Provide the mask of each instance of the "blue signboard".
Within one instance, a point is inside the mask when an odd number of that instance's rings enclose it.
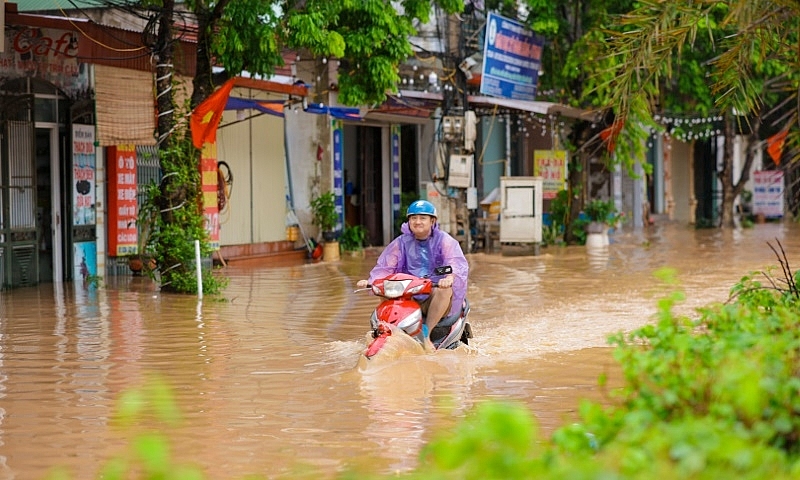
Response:
[[[483,64],[480,90],[481,94],[526,101],[535,101],[544,38],[536,34],[521,23],[490,12],[487,21],[483,57]]]
[[[391,185],[392,191],[392,203],[393,221],[401,216],[401,189],[400,178],[401,174],[400,169],[401,165],[400,161],[400,140],[401,130],[399,125],[392,125],[391,130],[391,161],[392,181]]]
[[[335,198],[335,207],[339,218],[334,231],[342,232],[344,224],[344,186],[343,163],[343,123],[339,120],[332,120],[333,140],[333,191]]]

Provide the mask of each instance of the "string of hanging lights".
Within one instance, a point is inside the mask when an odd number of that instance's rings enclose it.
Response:
[[[724,117],[715,115],[700,117],[681,116],[669,115],[654,115],[653,119],[658,124],[673,138],[683,142],[713,138],[714,137],[722,134],[721,123]]]

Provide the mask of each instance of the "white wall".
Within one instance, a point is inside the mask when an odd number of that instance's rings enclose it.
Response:
[[[311,214],[309,206],[312,195],[319,191],[321,182],[323,191],[329,190],[332,184],[331,163],[331,156],[332,140],[329,119],[327,115],[307,114],[299,107],[286,109],[285,127],[286,125],[288,155],[290,166],[290,173],[292,180],[293,202],[296,214],[306,235],[310,237],[316,237],[317,229],[311,223]],[[317,149],[320,145],[323,150],[323,161],[317,161]]]
[[[269,115],[258,116],[246,121],[236,123],[236,112],[229,111],[224,114],[217,136],[218,160],[224,161],[230,166],[234,179],[228,206],[220,215],[220,245],[238,245],[286,240],[285,221],[285,173],[284,123],[281,118]],[[246,89],[237,89],[231,95],[248,98],[271,99],[280,98],[272,94]]]
[[[673,139],[671,143],[672,169],[672,191],[675,204],[674,215],[674,220],[685,223],[690,222],[690,201],[693,196],[693,192],[690,192],[690,187],[693,183],[689,177],[693,172],[690,163],[691,157],[690,152],[691,144],[678,141]]]

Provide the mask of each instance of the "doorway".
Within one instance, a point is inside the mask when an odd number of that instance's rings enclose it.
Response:
[[[383,134],[383,128],[378,126],[344,125],[344,141],[345,219],[348,226],[363,225],[367,231],[366,244],[371,245],[384,245],[384,197]]]
[[[37,245],[39,257],[39,281],[43,283],[50,282],[59,282],[64,280],[63,249],[63,237],[62,232],[63,222],[60,178],[59,133],[57,125],[41,127],[38,123],[35,132],[35,158],[37,197],[36,214]]]
[[[383,163],[382,140],[382,129],[378,127],[362,127],[357,127],[358,159],[362,168],[361,175],[363,183],[362,187],[361,218],[368,232],[367,242],[371,245],[383,245],[384,241],[383,226]]]
[[[69,128],[72,107],[70,101],[54,84],[35,78],[26,77],[7,80],[2,86],[5,90],[0,96],[0,179],[0,289],[32,286],[41,283],[62,282],[71,279],[71,257],[67,254],[71,248],[71,217],[70,184],[72,175],[71,162],[71,140]],[[87,102],[87,108],[94,105]]]

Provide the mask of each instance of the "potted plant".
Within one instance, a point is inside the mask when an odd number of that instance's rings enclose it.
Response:
[[[349,226],[351,225],[346,225],[339,239],[341,251],[355,253],[362,252],[364,247],[364,243],[366,239],[367,231],[365,227],[361,225]]]
[[[313,198],[310,204],[312,212],[312,223],[319,228],[324,240],[329,242],[336,239],[335,229],[339,219],[335,204],[335,195],[331,192],[326,192]]]
[[[328,261],[334,261],[339,260],[340,256],[339,246],[335,229],[339,220],[339,215],[336,210],[335,201],[335,195],[331,192],[327,192],[313,198],[310,204],[312,212],[312,223],[319,227],[323,242],[323,260]]]
[[[621,216],[617,211],[613,201],[593,200],[585,206],[584,211],[590,222],[586,225],[586,238],[585,245],[588,247],[603,247],[609,245],[608,233],[609,227],[615,225]]]
[[[138,232],[137,239],[137,248],[136,252],[128,255],[128,265],[134,276],[139,276],[143,274],[151,274],[157,267],[150,242],[155,218],[159,211],[154,200],[155,196],[158,192],[158,186],[154,183],[150,183],[146,189],[146,199],[139,207],[136,223]]]
[[[587,227],[587,233],[602,233],[607,230],[609,226],[615,225],[619,218],[616,208],[613,201],[605,201],[596,199],[591,201],[585,206],[584,211],[589,220]]]

